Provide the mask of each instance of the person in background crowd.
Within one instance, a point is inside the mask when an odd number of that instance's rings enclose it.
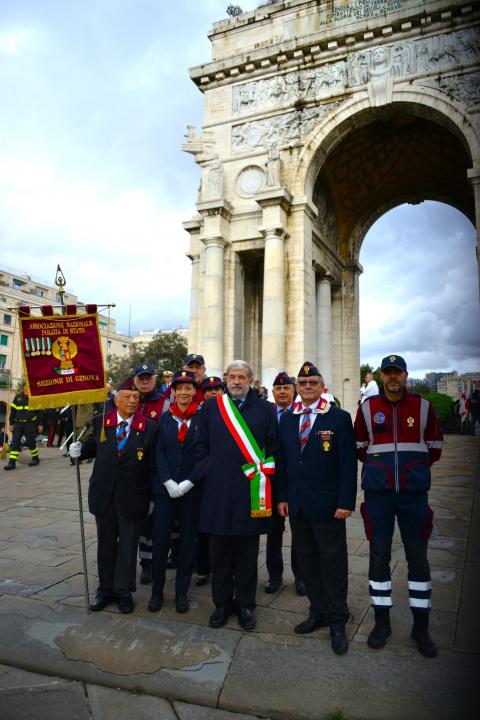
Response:
[[[266,556],[266,563],[268,574],[268,580],[265,586],[265,593],[272,594],[277,592],[282,584],[284,566],[282,548],[283,535],[285,528],[285,518],[279,515],[276,505],[273,501],[271,529],[267,535]],[[295,391],[294,379],[285,372],[279,372],[274,380],[272,390],[275,403],[275,410],[278,424],[285,413],[292,412],[297,405],[294,401]],[[295,581],[296,593],[301,596],[307,595],[305,586],[300,576],[294,543],[292,539],[291,554],[291,566]]]
[[[297,634],[309,633],[321,627],[330,627],[332,652],[341,655],[349,651],[345,628],[349,615],[347,600],[348,582],[348,562],[345,521],[355,509],[357,477],[356,447],[350,415],[321,397],[324,387],[323,377],[311,362],[305,361],[297,375],[297,389],[302,403],[290,413],[284,414],[279,426],[280,446],[278,489],[279,502],[277,508],[280,515],[289,517],[300,567],[300,572],[305,584],[310,605],[309,617],[294,628]]]
[[[12,439],[11,439],[8,463],[4,467],[5,472],[15,469],[21,448],[21,444],[22,436],[25,436],[26,443],[30,450],[31,460],[28,464],[30,467],[38,465],[40,461],[38,450],[36,446],[36,437],[37,433],[41,433],[43,429],[43,412],[37,409],[31,409],[29,405],[29,398],[25,390],[23,390],[15,395],[10,407],[9,424],[9,429]]]
[[[175,399],[168,412],[162,415],[159,421],[156,445],[157,472],[154,484],[153,581],[151,598],[148,607],[151,612],[157,612],[161,609],[164,599],[164,588],[170,539],[175,519],[179,527],[179,544],[175,585],[175,608],[178,613],[186,613],[189,609],[188,593],[194,566],[195,545],[200,499],[200,484],[194,468],[194,445],[197,436],[200,407],[193,399],[196,393],[195,377],[193,373],[183,370],[175,373],[172,383]]]
[[[375,615],[375,624],[366,642],[373,650],[382,648],[391,632],[390,611],[392,603],[390,565],[392,539],[397,518],[408,566],[409,603],[413,616],[412,639],[417,643],[419,652],[426,657],[435,657],[437,649],[429,633],[429,616],[431,604],[431,576],[427,557],[428,541],[432,531],[433,512],[428,504],[428,493],[431,483],[430,466],[441,457],[443,438],[437,416],[431,403],[419,395],[408,392],[406,386],[408,374],[405,359],[393,354],[384,358],[381,364],[382,392],[360,404],[355,421],[355,430],[359,459],[363,462],[362,481],[364,500],[361,509],[366,535],[370,543],[369,588],[371,602]]]
[[[168,370],[167,370],[163,372],[163,382],[161,388],[162,393],[163,393],[169,389],[173,378],[173,372]]]
[[[375,396],[379,394],[379,390],[377,382],[376,382],[372,373],[367,373],[365,377],[364,383],[360,389],[360,403],[363,403],[367,398]]]

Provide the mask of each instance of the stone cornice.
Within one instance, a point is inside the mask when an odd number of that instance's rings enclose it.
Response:
[[[368,18],[368,30],[365,30],[365,20],[353,24],[341,26],[285,41],[275,43],[220,60],[191,68],[190,76],[201,91],[250,79],[274,72],[302,67],[309,67],[339,59],[352,50],[357,51],[392,40],[401,40],[425,34],[426,31],[435,31],[450,30],[464,23],[470,23],[480,15],[480,1],[456,5],[453,1],[439,8],[439,3],[428,3],[424,11],[420,5],[416,14],[411,14],[412,8],[405,10],[404,18],[400,12],[394,17],[391,15]],[[436,9],[428,11],[429,6]],[[225,31],[231,29],[229,24]]]
[[[279,205],[284,211],[288,212],[292,204],[293,198],[289,191],[284,187],[280,187],[276,188],[272,187],[273,188],[267,188],[255,195],[255,200],[262,208],[266,207]]]
[[[197,203],[197,209],[200,215],[210,217],[219,215],[228,221],[230,221],[234,207],[226,199],[220,199],[218,200],[213,200]]]

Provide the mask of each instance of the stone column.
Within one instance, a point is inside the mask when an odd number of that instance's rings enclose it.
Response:
[[[477,238],[477,245],[476,252],[479,281],[479,293],[480,291],[480,168],[476,167],[468,170],[468,176],[472,184],[474,192],[476,226]]]
[[[316,326],[317,348],[317,360],[319,369],[324,378],[325,384],[329,391],[333,393],[332,351],[332,314],[331,291],[331,281],[325,276],[318,278],[316,285]]]
[[[209,237],[202,240],[205,246],[205,264],[204,299],[202,311],[201,340],[201,352],[205,358],[209,374],[213,374],[221,377],[224,369],[223,347],[224,343],[224,249],[226,242],[222,237]]]
[[[285,369],[285,326],[286,322],[285,305],[285,250],[284,245],[285,233],[282,227],[263,228],[265,239],[262,329],[262,382],[269,390],[279,369]]]
[[[199,352],[199,334],[198,330],[199,314],[199,271],[200,259],[198,254],[196,255],[188,255],[192,263],[191,287],[190,306],[189,335],[189,339],[188,346],[189,352]]]
[[[342,274],[343,308],[342,326],[343,334],[342,342],[343,362],[343,408],[354,415],[359,397],[360,379],[360,344],[359,321],[359,276],[362,271],[362,266],[356,262],[345,268]]]

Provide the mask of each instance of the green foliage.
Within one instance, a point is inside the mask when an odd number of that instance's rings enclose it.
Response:
[[[347,716],[344,713],[342,708],[336,710],[329,714],[326,718],[326,720],[347,720]]]
[[[450,397],[444,394],[436,392],[428,392],[420,394],[432,403],[436,411],[441,423],[443,423],[453,416],[454,401]]]
[[[182,367],[187,351],[187,340],[182,334],[173,331],[165,333],[157,333],[146,347],[132,342],[127,357],[111,356],[108,366],[108,374],[112,379],[114,386],[132,375],[136,366],[143,362],[152,363],[160,376],[166,369],[174,372]]]

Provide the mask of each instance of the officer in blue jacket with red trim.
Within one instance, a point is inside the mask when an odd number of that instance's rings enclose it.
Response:
[[[406,385],[408,374],[405,360],[401,356],[393,354],[382,359],[381,372],[383,387],[378,396],[369,398],[359,407],[355,422],[355,433],[359,458],[363,462],[362,483],[364,502],[361,507],[367,538],[370,542],[369,587],[371,601],[375,614],[375,625],[367,640],[369,647],[376,649],[382,648],[391,632],[389,611],[392,605],[390,564],[392,539],[396,516],[408,565],[409,602],[414,621],[411,636],[417,643],[420,653],[427,657],[434,657],[438,652],[428,630],[431,601],[431,576],[427,556],[428,540],[432,531],[433,513],[427,502],[431,481],[430,465],[441,457],[443,438],[437,416],[431,403],[419,395],[407,392]]]

